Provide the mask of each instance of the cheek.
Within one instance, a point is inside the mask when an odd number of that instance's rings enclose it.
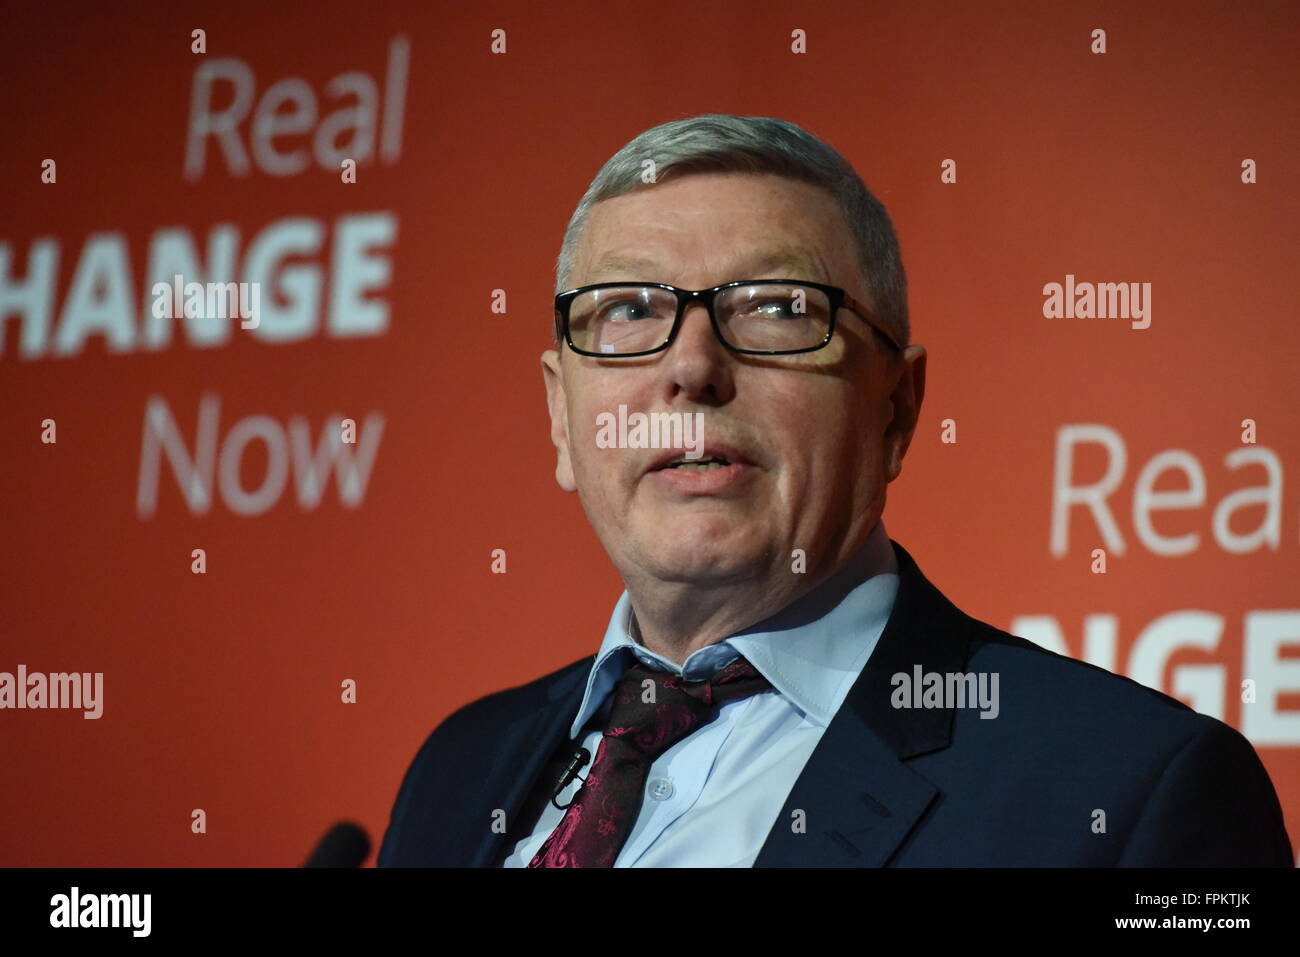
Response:
[[[763,403],[755,412],[754,422],[785,469],[796,475],[809,475],[815,470],[822,471],[847,451],[845,446],[851,442],[855,427],[852,422],[849,403],[854,400],[845,388],[828,383],[824,388],[810,390],[807,373],[796,381],[763,388]]]
[[[618,401],[614,399],[595,399],[585,398],[570,405],[568,425],[570,459],[580,494],[591,501],[600,502],[618,497],[627,463],[628,450],[617,448],[602,448],[597,440],[602,428],[598,417],[605,413],[617,415]]]
[[[878,441],[873,444],[873,436],[879,425],[869,410],[856,411],[846,403],[853,401],[868,401],[866,397],[835,393],[825,404],[815,405],[789,403],[783,407],[779,429],[769,433],[780,446],[776,449],[781,465],[778,486],[781,496],[798,510],[816,509],[822,505],[851,496],[867,482],[879,456]]]
[[[567,423],[570,451],[576,462],[590,463],[594,452],[604,451],[597,447],[598,415],[608,408],[608,403],[601,397],[593,396],[586,390],[578,390],[576,399],[571,392],[567,415]]]

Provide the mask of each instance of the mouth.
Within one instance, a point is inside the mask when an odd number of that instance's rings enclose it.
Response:
[[[690,472],[706,472],[735,466],[750,467],[756,464],[753,459],[738,448],[726,443],[706,441],[694,457],[687,454],[688,450],[679,448],[675,449],[666,449],[654,459],[646,470],[647,473],[667,471]]]
[[[718,455],[707,455],[701,458],[691,459],[684,456],[679,456],[663,464],[654,467],[649,471],[663,471],[673,469],[677,469],[701,472],[724,468],[732,464],[730,460],[724,456]]]
[[[647,469],[645,476],[660,490],[674,496],[695,497],[699,496],[740,495],[760,470],[750,458],[735,448],[710,444],[703,449],[698,457],[690,458],[681,450],[666,451]]]

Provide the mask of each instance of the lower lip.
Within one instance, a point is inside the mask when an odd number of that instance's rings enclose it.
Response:
[[[685,495],[704,495],[715,494],[726,491],[736,486],[754,472],[754,467],[737,463],[732,463],[726,466],[705,471],[688,468],[669,468],[652,471],[647,474],[654,483],[665,489]]]

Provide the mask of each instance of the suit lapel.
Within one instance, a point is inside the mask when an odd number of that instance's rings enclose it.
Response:
[[[568,729],[579,707],[593,659],[589,658],[572,666],[549,687],[543,704],[511,722],[494,747],[495,758],[479,790],[479,799],[470,803],[472,807],[504,810],[507,824],[512,824],[552,753],[568,738]],[[493,823],[490,818],[467,822],[466,867],[491,867],[503,848],[504,832],[486,825]]]
[[[922,574],[907,551],[891,540],[898,563],[899,585],[892,612],[875,650],[800,775],[753,866],[885,866],[939,795],[938,788],[905,764],[907,759],[949,745],[954,714],[952,708],[896,709],[890,703],[894,673],[911,674],[918,663],[924,672],[964,672],[969,650],[968,618],[951,604]]]
[[[892,612],[875,650],[802,771],[753,866],[882,866],[888,863],[940,794],[937,787],[906,765],[908,759],[949,745],[954,714],[951,708],[895,709],[890,704],[893,674],[911,673],[918,663],[924,672],[964,672],[969,650],[969,620],[925,578],[907,551],[893,541],[900,581]],[[567,740],[568,729],[579,706],[592,661],[589,657],[556,678],[540,703],[513,720],[495,744],[495,757],[471,807],[505,810],[508,823],[514,820],[554,751]],[[477,817],[464,823],[464,864],[478,867],[491,866],[503,850],[504,835],[485,826],[491,822]]]

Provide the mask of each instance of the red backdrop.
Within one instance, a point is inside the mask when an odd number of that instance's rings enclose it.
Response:
[[[887,528],[959,607],[992,623],[1132,675],[1219,716],[1251,737],[1278,786],[1292,835],[1300,834],[1300,624],[1296,406],[1297,72],[1300,8],[1288,3],[1002,4],[689,3],[450,6],[320,3],[271,13],[252,3],[107,7],[46,3],[10,10],[0,41],[6,146],[0,153],[0,428],[3,525],[0,671],[103,672],[103,712],[0,710],[0,865],[296,865],[330,822],[353,816],[379,839],[403,772],[428,730],[459,705],[594,652],[621,586],[574,498],[556,488],[538,355],[548,344],[554,262],[568,217],[600,164],[640,130],[708,111],[785,117],[829,141],[853,163],[893,215],[909,275],[914,338],[931,352],[923,421],[886,511]],[[206,280],[263,280],[264,329],[150,317],[151,289],[191,247]],[[1044,285],[1077,281],[1151,283],[1149,328],[1122,319],[1046,318]],[[1066,488],[1096,482],[1115,469],[1100,509],[1068,508],[1053,548],[1053,504]],[[353,485],[330,473],[317,501],[310,453],[353,457]],[[358,444],[343,449],[320,438],[340,416],[356,420]],[[344,183],[333,145],[358,155],[355,183]],[[1066,473],[1057,447],[1091,425]],[[1269,501],[1248,506],[1231,495],[1265,484]],[[1189,535],[1185,553],[1165,554],[1159,541]],[[1092,574],[1092,549],[1107,549],[1108,573]],[[1197,489],[1204,492],[1152,503],[1147,493]],[[506,550],[507,574],[492,574],[492,550]],[[206,574],[192,573],[193,549],[205,550]]]

